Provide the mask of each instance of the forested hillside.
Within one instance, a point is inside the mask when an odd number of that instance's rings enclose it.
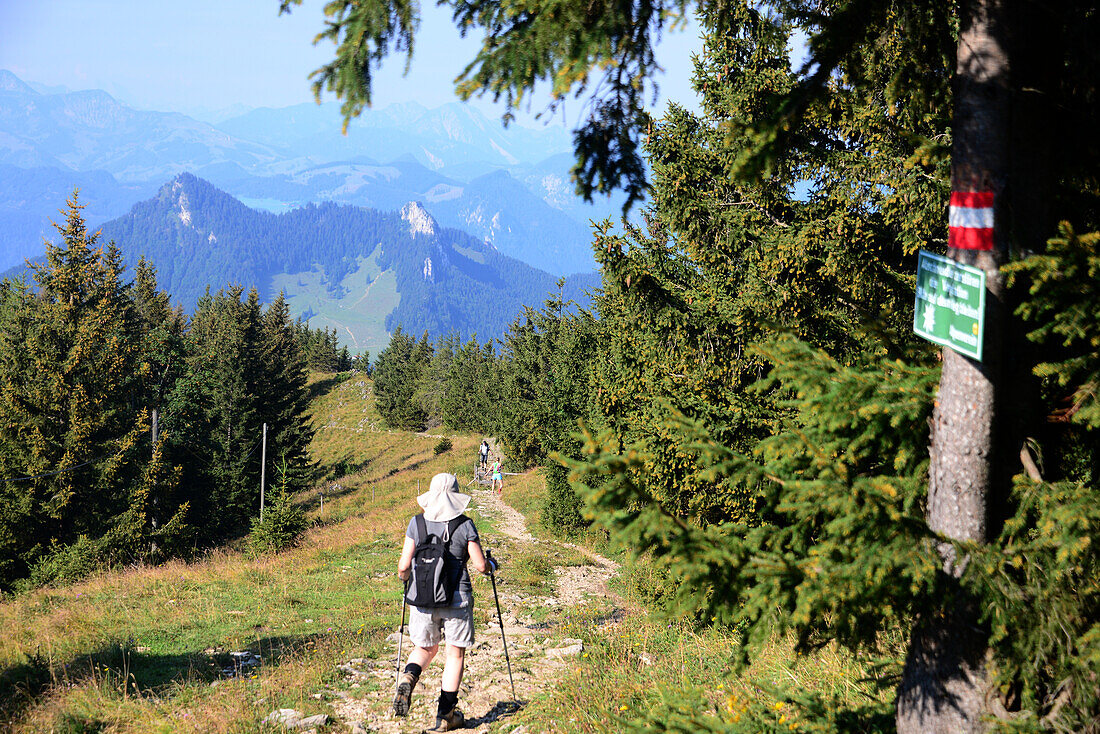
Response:
[[[397,325],[412,333],[428,332],[432,339],[453,331],[462,336],[498,337],[525,304],[538,303],[556,287],[554,277],[511,258],[460,231],[440,227],[422,206],[416,205],[399,214],[332,204],[310,205],[278,215],[249,208],[201,179],[184,173],[160,189],[156,197],[135,206],[128,215],[102,225],[102,238],[116,243],[131,266],[142,256],[156,265],[162,282],[175,300],[189,310],[198,303],[209,283],[235,283],[258,290],[262,302],[270,302],[283,290],[294,317],[303,316],[316,326],[337,329],[340,340],[354,351],[377,350]],[[567,278],[565,292],[579,300],[599,281],[593,274]],[[410,219],[413,215],[426,223],[417,231]]]

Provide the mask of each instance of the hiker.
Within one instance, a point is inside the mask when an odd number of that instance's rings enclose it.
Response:
[[[487,440],[483,440],[479,448],[479,466],[483,468],[488,464],[489,446]]]
[[[427,731],[450,731],[464,726],[464,717],[457,707],[458,691],[463,676],[465,649],[474,643],[473,593],[467,565],[484,574],[496,569],[496,562],[483,554],[478,532],[472,520],[463,514],[472,497],[460,493],[458,481],[454,474],[440,473],[433,477],[429,491],[416,498],[424,513],[413,517],[408,526],[403,549],[398,565],[398,576],[405,582],[413,575],[414,553],[429,534],[444,543],[443,572],[437,576],[434,589],[431,580],[415,579],[407,587],[407,599],[417,599],[418,588],[426,584],[437,600],[444,599],[445,606],[421,607],[410,603],[409,631],[414,647],[400,676],[393,704],[395,715],[403,716],[408,713],[412,694],[421,674],[438,652],[441,635],[446,643],[445,662],[434,727]],[[423,561],[417,560],[418,570]]]
[[[499,495],[502,495],[503,485],[503,474],[501,461],[498,457],[493,463],[491,467],[491,489],[495,489]]]

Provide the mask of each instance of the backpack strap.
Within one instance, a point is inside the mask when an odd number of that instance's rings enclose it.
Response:
[[[463,514],[449,520],[447,528],[448,535],[447,542],[449,546],[457,529],[470,519]],[[454,554],[461,560],[465,560],[467,553],[466,546],[460,549],[460,554]]]
[[[414,519],[416,523],[419,538],[417,542],[420,543],[425,541],[428,535],[424,514],[421,513],[416,515]]]

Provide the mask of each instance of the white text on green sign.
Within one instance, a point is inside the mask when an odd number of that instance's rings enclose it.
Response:
[[[918,256],[914,332],[935,343],[950,347],[960,353],[980,361],[982,357],[985,303],[985,273],[980,269],[922,250]]]

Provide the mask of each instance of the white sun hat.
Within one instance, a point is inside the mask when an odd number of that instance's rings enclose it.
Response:
[[[449,473],[439,473],[434,476],[431,482],[429,491],[418,496],[417,501],[424,510],[425,520],[437,522],[447,522],[462,514],[471,500],[471,496],[460,493],[457,477]]]

